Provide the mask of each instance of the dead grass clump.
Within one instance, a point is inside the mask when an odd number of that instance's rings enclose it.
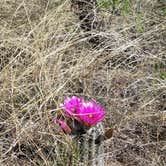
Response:
[[[53,122],[56,117],[61,116],[61,112],[60,103],[62,103],[65,97],[75,95],[96,100],[102,104],[107,110],[107,116],[104,122],[104,127],[114,127],[115,131],[112,138],[102,143],[101,147],[104,148],[99,156],[92,158],[90,155],[85,163],[92,163],[99,158],[107,165],[166,165],[165,151],[166,131],[165,116],[166,104],[166,75],[165,38],[166,34],[165,17],[163,1],[145,1],[136,9],[137,4],[134,0],[130,5],[131,11],[123,16],[121,12],[113,14],[107,10],[99,9],[98,14],[102,19],[104,28],[90,30],[88,33],[80,27],[81,23],[79,19],[71,10],[69,1],[59,1],[31,0],[27,2],[21,0],[15,1],[2,0],[0,4],[0,110],[0,161],[1,165],[75,165],[84,164],[84,160],[80,163],[81,155],[77,143],[71,136],[60,134],[57,127]],[[92,39],[99,39],[100,42],[94,43]]]

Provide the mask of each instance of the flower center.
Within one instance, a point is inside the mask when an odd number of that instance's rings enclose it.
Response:
[[[90,114],[88,115],[90,119],[91,118],[93,117],[93,114]]]

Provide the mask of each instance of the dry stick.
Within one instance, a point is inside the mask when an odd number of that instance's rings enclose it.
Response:
[[[71,2],[71,7],[76,16],[79,18],[80,24],[80,28],[86,32],[90,32],[90,34],[88,34],[92,37],[89,40],[89,42],[95,46],[99,44],[100,40],[101,39],[97,36],[94,36],[92,32],[93,31],[99,29],[101,22],[99,20],[97,15],[98,11],[97,4],[97,0],[70,0]]]
[[[73,11],[78,17],[81,22],[81,28],[85,30],[86,31],[91,31],[92,29],[96,29],[98,21],[97,23],[97,0],[71,0],[71,6],[73,10]]]

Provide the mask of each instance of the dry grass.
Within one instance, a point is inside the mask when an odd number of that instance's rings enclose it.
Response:
[[[104,142],[105,152],[98,156],[105,159],[105,165],[138,165],[142,166],[147,165],[152,166],[159,165],[164,166],[166,163],[166,57],[165,53],[166,49],[166,19],[164,1],[143,1],[138,13],[134,8],[135,2],[131,8],[132,10],[126,15],[114,15],[107,11],[100,11],[99,15],[104,21],[103,29],[98,31],[93,31],[92,34],[102,38],[100,45],[96,46],[88,42],[92,36],[82,30],[79,26],[79,21],[75,15],[71,12],[69,1],[48,0],[31,0],[27,1],[19,0],[1,0],[0,5],[0,121],[0,165],[70,165],[78,165],[80,156],[76,145],[69,136],[59,134],[57,127],[53,122],[58,113],[59,107],[66,96],[78,95],[98,101],[107,109],[107,117],[104,123],[106,127],[116,127],[117,130],[112,138]],[[60,151],[65,147],[66,153]]]

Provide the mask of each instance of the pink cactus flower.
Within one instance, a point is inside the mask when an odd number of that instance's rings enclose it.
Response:
[[[72,134],[76,132],[77,131],[81,131],[85,132],[87,130],[91,127],[102,121],[105,117],[106,112],[102,106],[93,101],[84,101],[83,99],[76,96],[72,96],[74,97],[67,97],[64,102],[62,106],[62,107],[64,110],[65,111],[64,116],[66,116],[68,121],[67,122],[63,120],[59,119],[55,120],[55,123],[57,123],[60,125],[61,131],[62,131],[67,134]]]
[[[54,122],[60,125],[60,131],[62,131],[67,134],[70,134],[72,132],[71,129],[64,120],[59,119],[55,119]]]
[[[64,110],[65,108],[66,114],[65,115],[69,117],[75,115],[76,116],[81,106],[83,101],[82,98],[79,98],[75,96],[74,96],[71,98],[67,97],[65,100],[63,105],[62,106]]]
[[[80,108],[79,111],[79,117],[80,119],[85,125],[90,127],[95,125],[99,122],[100,122],[104,119],[105,115],[105,111],[104,108],[103,108],[98,104],[95,102],[84,102]]]

